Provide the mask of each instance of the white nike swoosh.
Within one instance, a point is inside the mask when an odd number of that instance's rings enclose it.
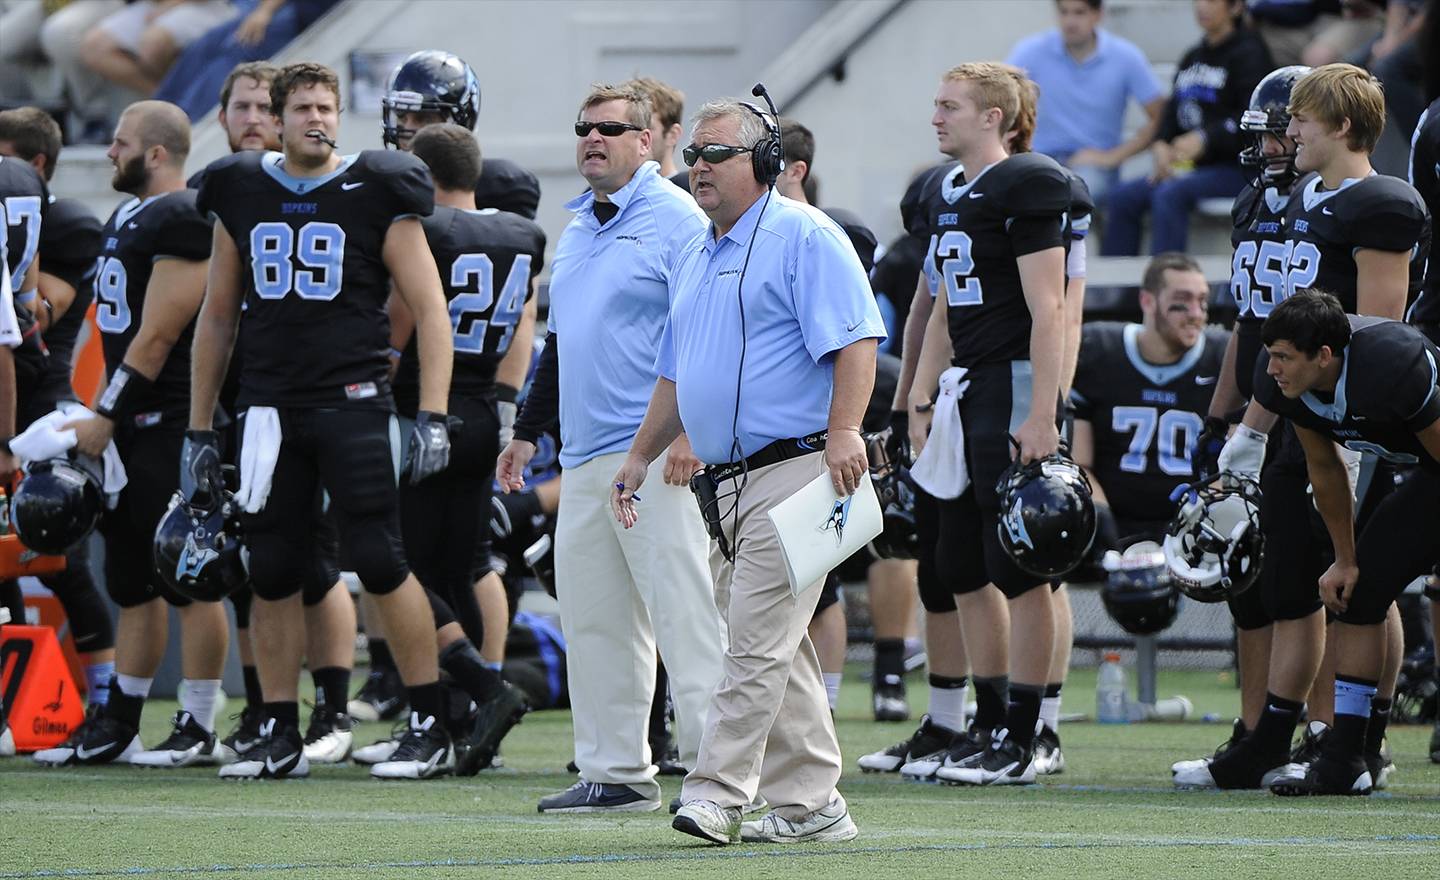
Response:
[[[340,188],[345,191],[349,191],[360,187],[364,185],[364,182],[350,182],[346,183],[342,183]]]
[[[1333,216],[1333,211],[1328,207],[1322,207],[1322,214],[1329,216]]]
[[[1213,384],[1217,381],[1218,377],[1214,376],[1207,377],[1197,376],[1194,379],[1196,385],[1208,385]]]
[[[976,199],[981,198],[985,195],[983,192],[975,193],[977,192],[972,192],[968,194],[968,198],[972,199]]]
[[[280,771],[285,766],[298,758],[299,753],[293,753],[281,759],[278,763],[274,761],[268,755],[265,762],[267,771],[273,773]]]
[[[75,752],[77,759],[82,760],[87,760],[115,747],[118,744],[112,741],[102,746],[92,749],[88,749],[83,745],[77,746]]]

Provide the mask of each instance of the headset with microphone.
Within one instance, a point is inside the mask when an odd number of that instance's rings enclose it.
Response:
[[[767,137],[762,139],[752,147],[751,157],[754,174],[757,181],[773,187],[784,166],[783,145],[778,112],[763,83],[757,83],[752,89],[752,96],[763,98],[770,112],[769,116],[753,103],[741,102],[743,106],[760,118],[767,131]]]

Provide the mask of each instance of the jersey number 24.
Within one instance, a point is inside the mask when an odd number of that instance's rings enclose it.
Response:
[[[527,299],[532,258],[529,254],[516,254],[497,299],[495,294],[494,267],[491,257],[483,252],[460,255],[451,266],[450,287],[458,292],[449,303],[449,313],[454,335],[454,348],[457,354],[486,354],[485,345],[488,328],[493,327],[503,329],[491,354],[503,355],[507,350]]]

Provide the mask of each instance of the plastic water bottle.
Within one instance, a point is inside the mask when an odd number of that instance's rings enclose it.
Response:
[[[1120,654],[1111,652],[1105,655],[1104,660],[1099,669],[1097,688],[1097,720],[1101,723],[1128,723],[1126,680],[1125,670],[1120,661]]]

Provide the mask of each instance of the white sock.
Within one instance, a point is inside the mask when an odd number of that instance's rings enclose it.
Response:
[[[214,722],[220,700],[221,680],[187,680],[183,681],[179,694],[182,709],[190,714],[201,727],[208,731],[214,731]]]
[[[822,673],[823,678],[826,690],[829,707],[833,712],[837,705],[844,673]]]
[[[958,688],[943,688],[931,687],[929,693],[929,714],[932,722],[951,731],[962,732],[966,730],[966,705],[970,689],[968,685]]]
[[[1058,732],[1058,728],[1061,702],[1061,697],[1057,695],[1053,697],[1046,697],[1042,699],[1039,718],[1042,723],[1053,731]]]
[[[147,699],[153,682],[153,678],[142,678],[121,673],[117,673],[116,682],[121,692],[127,696]]]

